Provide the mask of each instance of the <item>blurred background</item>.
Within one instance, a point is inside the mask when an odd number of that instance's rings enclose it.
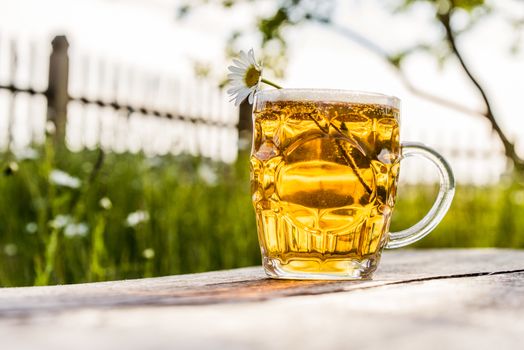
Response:
[[[63,284],[205,271],[260,264],[260,258],[249,188],[250,105],[235,108],[225,92],[226,68],[237,51],[253,48],[264,63],[264,75],[286,87],[338,88],[382,92],[402,99],[401,139],[426,143],[441,152],[451,164],[458,180],[456,197],[446,218],[431,235],[414,246],[419,247],[501,247],[524,248],[524,0],[439,0],[193,0],[0,0],[0,271],[0,286]],[[436,195],[436,176],[432,167],[422,161],[406,160],[402,167],[401,182],[391,230],[405,228],[424,216]]]

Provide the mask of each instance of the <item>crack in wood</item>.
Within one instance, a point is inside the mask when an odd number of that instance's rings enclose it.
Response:
[[[226,303],[255,302],[265,301],[294,296],[307,296],[346,292],[358,291],[387,286],[408,284],[440,280],[524,273],[524,269],[454,274],[449,275],[421,277],[403,280],[381,281],[309,281],[262,279],[217,283],[191,288],[161,288],[157,290],[153,288],[146,290],[140,289],[128,291],[112,291],[112,293],[96,294],[74,292],[70,294],[65,293],[53,295],[32,296],[23,303],[18,299],[19,304],[12,307],[0,307],[0,318],[13,317],[28,317],[35,313],[63,311],[85,308],[107,309],[112,308],[179,306],[206,305]]]
[[[411,283],[420,282],[433,280],[446,279],[464,278],[469,277],[474,277],[491,276],[505,274],[520,273],[524,273],[524,269],[517,269],[515,270],[496,271],[490,272],[483,272],[471,273],[457,274],[442,276],[432,276],[420,278],[412,279],[404,281],[399,281],[390,284],[394,284]]]
[[[321,287],[326,286],[342,286],[339,288],[329,289],[324,291],[312,289],[313,290],[297,290],[297,292],[283,295],[277,294],[275,298],[270,296],[266,298],[255,299],[252,301],[261,301],[274,299],[278,297],[303,296],[327,294],[332,293],[350,292],[376,288],[394,285],[398,285],[407,284],[437,280],[479,277],[518,273],[524,273],[524,269],[518,269],[512,270],[486,272],[481,272],[457,274],[441,276],[432,276],[395,281],[376,281],[376,284],[364,284],[357,286],[353,283],[373,282],[372,280],[364,281],[339,282],[337,281],[299,281],[302,282],[317,282]],[[352,287],[348,288],[347,283],[351,283]]]

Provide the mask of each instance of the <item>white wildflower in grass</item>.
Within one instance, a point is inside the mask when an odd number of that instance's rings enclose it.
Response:
[[[239,58],[233,60],[234,65],[228,67],[229,72],[228,77],[231,88],[226,91],[232,97],[230,101],[235,101],[235,105],[237,106],[248,97],[249,104],[253,103],[255,93],[258,91],[259,84],[262,82],[280,89],[281,87],[263,78],[262,75],[263,68],[256,60],[253,49],[251,49],[246,53],[240,50]]]
[[[55,169],[53,169],[50,173],[49,178],[50,182],[58,186],[68,187],[71,188],[76,189],[80,187],[81,185],[81,180],[61,170]]]
[[[26,224],[25,229],[27,233],[32,234],[36,233],[38,231],[38,227],[37,223],[33,222],[30,222]]]
[[[145,211],[140,210],[131,213],[127,216],[126,220],[126,224],[131,227],[137,226],[139,224],[143,222],[145,222],[149,220],[149,213]]]
[[[164,161],[162,158],[163,157],[156,156],[152,156],[154,157],[149,157],[145,159],[145,164],[150,168],[157,168],[163,165]]]
[[[17,172],[18,172],[19,168],[18,163],[17,163],[13,161],[12,162],[8,162],[10,163],[4,168],[4,175],[8,176],[12,175]]]
[[[45,131],[47,135],[51,135],[55,134],[56,130],[56,127],[53,121],[47,121],[45,127]]]
[[[216,185],[218,181],[218,177],[215,171],[210,165],[206,163],[202,163],[198,168],[198,175],[206,184],[210,186],[214,186]]]
[[[106,210],[108,210],[112,208],[112,204],[111,200],[107,197],[104,197],[100,199],[99,203],[100,207]]]
[[[82,237],[86,236],[89,230],[89,226],[85,223],[81,222],[82,223],[70,223],[66,225],[64,231],[64,235],[67,237],[75,237],[77,236]]]
[[[142,256],[146,259],[150,259],[154,258],[155,254],[155,253],[154,249],[150,248],[146,248],[142,253]]]
[[[18,251],[18,248],[16,244],[11,243],[4,245],[4,252],[7,256],[11,256],[11,257],[16,255]]]
[[[250,149],[252,141],[249,139],[244,137],[240,137],[237,142],[237,146],[239,150],[246,150]]]
[[[59,214],[54,219],[49,222],[49,226],[54,229],[58,230],[63,229],[64,235],[67,237],[86,236],[89,230],[89,226],[85,223],[81,222],[82,223],[76,223],[71,216]]]
[[[34,160],[39,158],[39,154],[38,151],[33,148],[29,147],[28,147],[18,150],[14,150],[13,152],[17,160]]]
[[[69,224],[72,223],[72,217],[68,215],[66,215],[58,214],[54,219],[49,222],[49,226],[52,228],[56,229],[60,229],[65,227]]]

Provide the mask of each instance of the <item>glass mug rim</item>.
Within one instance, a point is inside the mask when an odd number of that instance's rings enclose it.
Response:
[[[333,102],[352,103],[375,104],[384,105],[400,109],[401,101],[398,97],[381,93],[356,90],[317,88],[284,88],[280,89],[262,90],[256,93],[254,106],[256,110],[260,103],[280,101],[315,102]]]

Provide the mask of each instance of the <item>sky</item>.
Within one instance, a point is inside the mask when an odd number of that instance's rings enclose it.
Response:
[[[194,60],[210,64],[213,77],[221,77],[229,63],[224,59],[224,39],[232,29],[252,26],[256,15],[272,11],[276,1],[264,1],[255,7],[248,3],[237,6],[233,11],[225,12],[215,2],[197,9],[182,21],[176,19],[176,10],[180,0],[0,0],[0,81],[6,72],[2,70],[2,37],[8,36],[46,43],[52,35],[66,33],[70,42],[72,59],[89,52],[111,61],[170,76],[191,81]],[[319,25],[303,25],[287,31],[289,66],[281,85],[288,87],[314,87],[362,90],[394,95],[402,99],[402,139],[424,142],[444,153],[449,159],[458,177],[464,181],[489,182],[504,168],[504,162],[499,158],[500,144],[492,137],[488,124],[479,118],[462,114],[416,97],[404,87],[392,69],[379,58],[354,42]],[[493,16],[460,38],[458,43],[465,57],[493,100],[493,107],[510,138],[516,140],[519,153],[524,156],[524,120],[521,107],[524,88],[524,52],[512,57],[508,51],[515,32],[503,20],[506,13],[516,14],[524,19],[524,4],[517,0],[492,1],[505,15]],[[436,41],[442,33],[432,22],[428,8],[421,6],[404,14],[392,16],[385,5],[393,1],[366,0],[338,1],[334,22],[364,35],[387,50],[405,47],[418,40]],[[413,84],[422,89],[475,109],[480,109],[480,98],[453,60],[449,60],[441,67],[428,54],[416,54],[405,63],[406,71]],[[257,36],[244,38],[245,48],[258,49],[260,44]],[[412,171],[431,177],[425,166],[410,160]],[[474,162],[465,162],[456,150],[465,154],[469,152],[479,159]],[[219,108],[234,116],[235,110],[225,101]],[[460,27],[464,21],[459,15],[454,24]],[[72,89],[75,89],[75,77],[71,78]],[[483,160],[483,153],[494,159]]]

